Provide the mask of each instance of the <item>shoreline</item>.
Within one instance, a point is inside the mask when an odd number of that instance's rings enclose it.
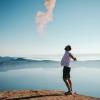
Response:
[[[70,100],[100,100],[100,98],[93,97],[91,96],[87,96],[79,94],[68,95],[64,95],[64,91],[52,90],[13,90],[9,91],[0,91],[0,100],[67,100],[65,99]]]

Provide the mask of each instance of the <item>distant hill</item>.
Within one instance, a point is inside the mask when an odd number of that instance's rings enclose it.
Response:
[[[47,60],[37,60],[27,59],[20,57],[0,57],[0,71],[17,70],[16,69],[32,68],[38,68],[36,67],[40,68],[39,67],[49,68],[50,67],[48,66],[53,67],[57,66],[58,62],[57,61]],[[54,64],[54,66],[51,65]]]
[[[22,58],[10,57],[0,57],[0,66],[2,64],[6,64],[18,62],[24,62],[33,61],[31,60]]]
[[[46,63],[51,62],[55,62],[57,61],[47,60],[37,60],[27,59],[20,57],[1,57],[0,55],[0,65],[2,65],[9,64],[7,65],[11,64],[15,64],[18,63],[16,64],[20,63],[19,64],[31,62],[31,63],[33,62],[37,63],[35,62],[45,62]]]

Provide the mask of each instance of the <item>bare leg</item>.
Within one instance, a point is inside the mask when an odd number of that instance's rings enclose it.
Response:
[[[67,80],[68,79],[63,78],[65,79],[63,79],[68,89],[69,92],[71,88],[70,89],[70,85]]]
[[[70,79],[68,79],[68,82],[70,86],[70,91],[72,91],[72,83]]]

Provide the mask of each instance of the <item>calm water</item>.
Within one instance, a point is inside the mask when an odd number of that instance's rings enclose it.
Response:
[[[64,83],[62,79],[62,67],[61,67],[59,62],[54,63],[44,62],[40,63],[36,62],[38,63],[19,64],[13,65],[6,66],[8,65],[2,66],[0,66],[0,90],[7,90],[24,89],[41,89],[62,90],[67,91],[67,88],[66,88]],[[71,72],[71,78],[73,82],[73,90],[77,92],[78,93],[85,95],[95,96],[96,97],[100,97],[100,65],[100,61],[87,61],[83,62],[76,62],[71,64],[72,69]]]

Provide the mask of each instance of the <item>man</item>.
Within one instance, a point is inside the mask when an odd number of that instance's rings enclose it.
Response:
[[[71,50],[71,46],[69,45],[68,44],[65,48],[65,53],[62,58],[61,62],[61,66],[63,66],[63,79],[68,89],[68,92],[65,92],[65,95],[72,94],[72,83],[70,77],[70,72],[71,68],[69,67],[70,61],[72,58],[75,62],[76,60],[75,56],[74,58],[73,56],[70,52]]]

